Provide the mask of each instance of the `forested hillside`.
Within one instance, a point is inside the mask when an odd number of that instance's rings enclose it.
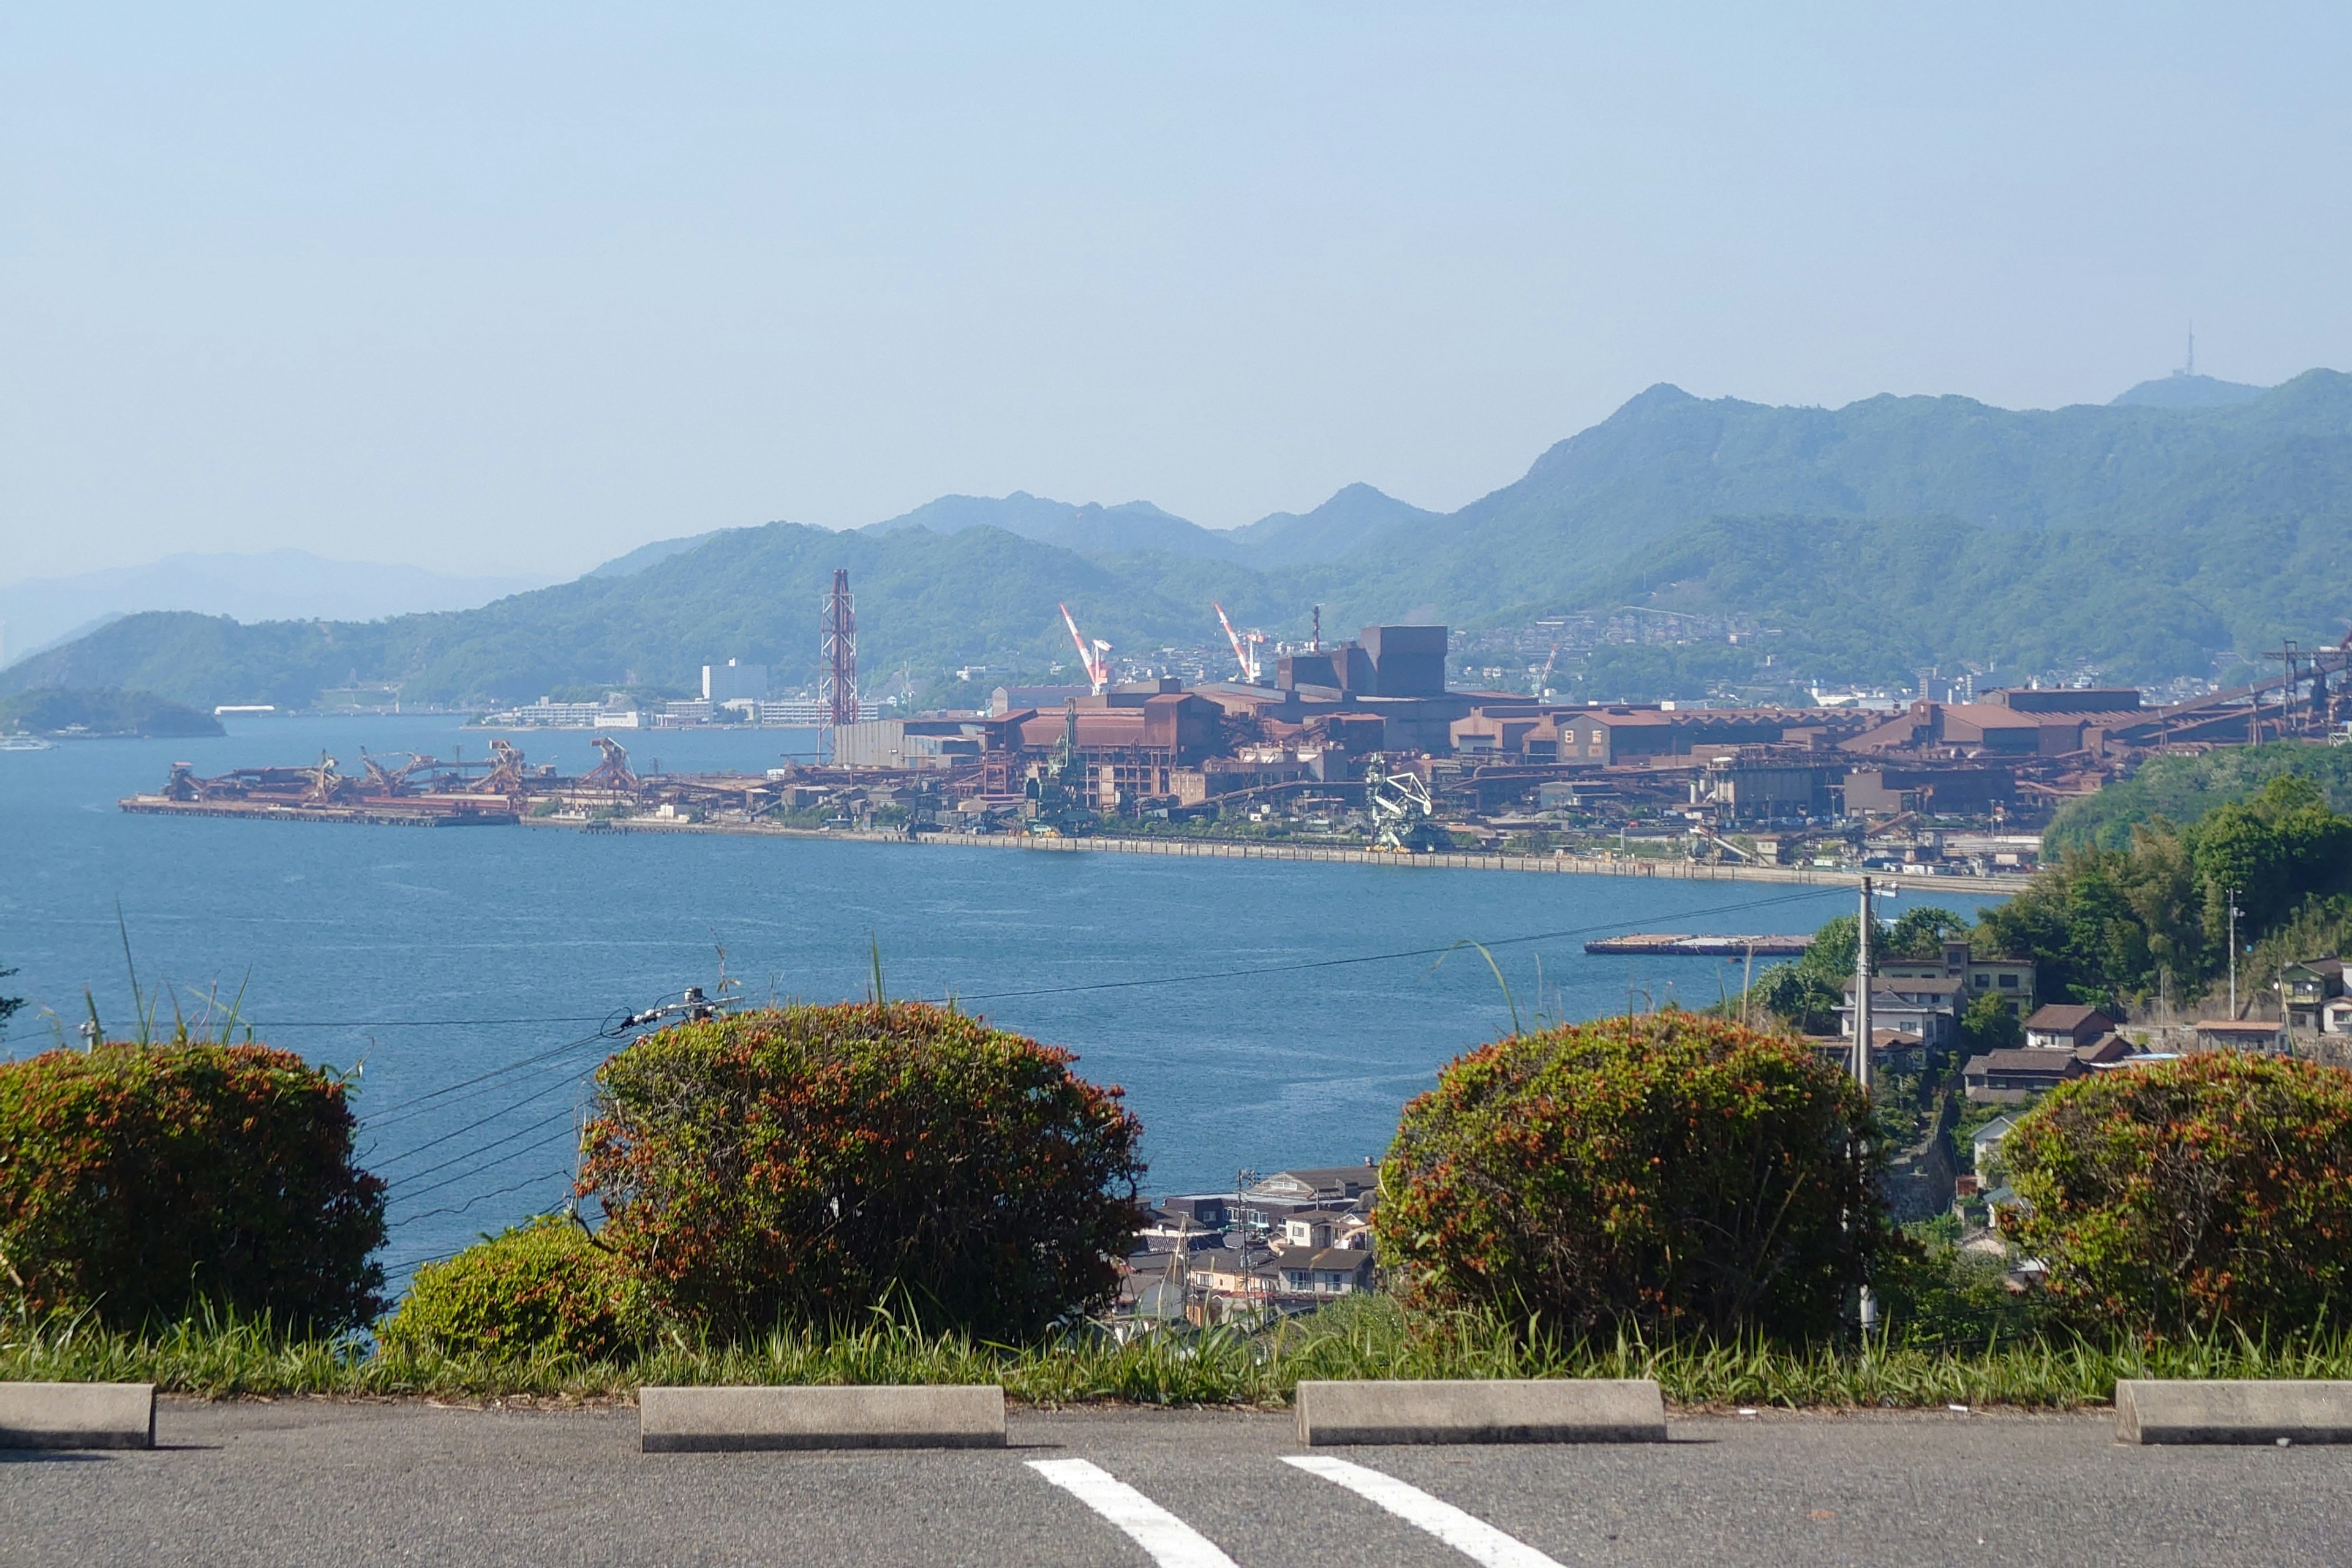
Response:
[[[732,656],[767,662],[787,684],[814,678],[816,606],[835,567],[852,571],[867,671],[908,670],[920,684],[971,661],[1041,674],[1068,653],[1058,601],[1127,655],[1214,643],[1210,599],[1277,636],[1301,636],[1319,602],[1327,632],[1424,613],[1472,629],[1631,604],[1745,616],[1768,635],[1740,644],[1601,650],[1582,677],[1594,696],[1700,695],[1716,684],[1906,679],[1917,667],[1975,664],[2022,675],[2090,666],[2133,681],[2210,672],[2219,656],[2252,655],[2284,637],[2336,639],[2352,613],[2352,376],[2316,370],[2247,402],[2204,406],[2105,405],[2017,413],[1955,397],[1876,397],[1834,411],[1700,399],[1662,385],[1544,454],[1520,480],[1444,518],[1356,486],[1313,511],[1218,533],[1141,502],[1084,507],[1034,497],[949,498],[854,533],[775,523],[647,547],[584,579],[467,612],[363,623],[238,624],[193,616],[135,616],[0,674],[0,691],[41,685],[140,687],[189,701],[302,701],[344,682],[403,680],[410,700],[508,700],[609,685],[688,689],[703,661]]]

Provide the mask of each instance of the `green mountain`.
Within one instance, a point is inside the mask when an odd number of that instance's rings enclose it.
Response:
[[[1741,617],[1765,635],[1740,642],[1599,650],[1573,674],[1593,696],[1660,696],[1820,679],[1905,679],[1919,666],[1990,665],[2015,676],[2095,664],[2115,679],[2198,674],[2288,637],[2336,640],[2352,608],[2352,376],[2315,370],[2244,403],[2182,408],[2131,404],[2010,412],[1956,397],[1875,397],[1837,410],[1774,407],[1655,387],[1540,457],[1521,479],[1444,517],[1353,486],[1314,511],[1209,531],[1145,503],[1083,507],[1035,497],[951,498],[850,533],[780,523],[649,545],[578,581],[467,611],[363,623],[260,623],[184,615],[131,616],[0,673],[0,691],[53,685],[135,687],[191,702],[306,702],[325,687],[399,680],[409,701],[508,700],[618,685],[689,689],[703,662],[734,657],[766,661],[789,684],[815,679],[817,608],[835,568],[848,567],[858,600],[863,669],[929,682],[971,661],[1040,674],[1074,659],[1055,604],[1126,654],[1215,645],[1210,600],[1276,635],[1303,635],[1312,604],[1333,633],[1425,610],[1471,631],[1633,605]]]
[[[2110,401],[2112,405],[2181,408],[2236,405],[2259,399],[2268,389],[2249,384],[2231,383],[2189,372],[2176,372],[2166,377],[2140,383]]]

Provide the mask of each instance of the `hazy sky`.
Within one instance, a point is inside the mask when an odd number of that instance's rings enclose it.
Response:
[[[951,491],[1151,500],[1213,526],[1310,506],[1353,479],[1447,509],[1516,478],[1537,453],[1654,382],[1768,401],[1834,405],[1882,391],[1962,393],[2011,406],[2100,400],[2178,363],[2191,316],[2204,371],[2266,384],[2317,363],[2352,367],[2352,8],[2091,6],[1023,6],[558,5],[16,5],[0,14],[0,578],[275,545],[471,571],[572,572],[652,538],[780,518],[852,526]]]

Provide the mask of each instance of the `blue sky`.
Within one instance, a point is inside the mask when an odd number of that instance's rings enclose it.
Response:
[[[1216,527],[1311,505],[1354,479],[1443,509],[1514,479],[1538,452],[1658,380],[1706,395],[1832,405],[1883,391],[1964,394],[2015,407],[2100,400],[2176,364],[2192,316],[2205,371],[2267,384],[2315,364],[2352,365],[2350,13],[2339,8],[1341,5],[1133,7],[122,6],[91,4],[0,15],[0,579],[139,562],[177,550],[305,549],[474,572],[572,572],[651,538],[776,519],[854,526],[950,491],[1150,500]]]

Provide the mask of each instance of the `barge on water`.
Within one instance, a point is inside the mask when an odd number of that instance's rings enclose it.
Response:
[[[163,795],[136,795],[119,800],[119,807],[126,813],[184,816],[343,823],[404,826],[515,826],[521,820],[520,814],[499,804],[413,800],[396,805],[370,804],[357,805],[304,804],[254,799],[181,800]]]
[[[1737,960],[1751,956],[1761,958],[1790,958],[1802,955],[1813,941],[1810,935],[1776,934],[1756,935],[1722,935],[1679,933],[1635,933],[1585,942],[1586,952],[1601,955],[1701,956]]]

